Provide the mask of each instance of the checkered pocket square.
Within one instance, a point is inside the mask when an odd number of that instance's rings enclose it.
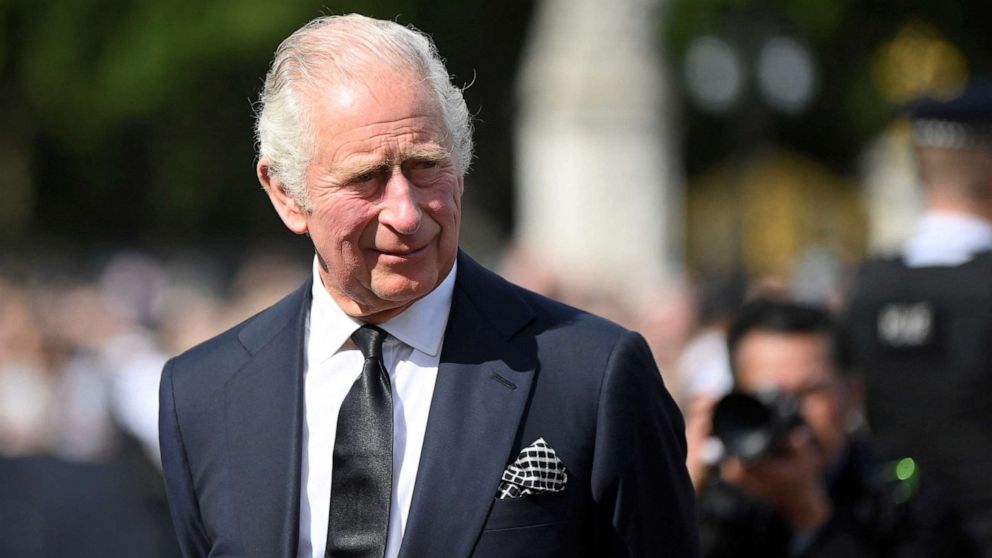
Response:
[[[558,458],[554,450],[547,444],[542,437],[529,446],[523,449],[515,461],[504,470],[497,494],[497,499],[519,498],[523,496],[559,492],[563,491],[567,482],[567,476],[565,466]]]

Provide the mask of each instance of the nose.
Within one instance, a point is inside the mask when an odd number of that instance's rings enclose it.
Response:
[[[382,202],[383,206],[379,214],[379,223],[385,225],[402,235],[414,235],[419,229],[422,222],[422,212],[417,202],[417,193],[415,188],[404,175],[400,169],[396,169],[391,175],[385,186]]]

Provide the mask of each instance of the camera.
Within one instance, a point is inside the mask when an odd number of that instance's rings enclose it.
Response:
[[[722,445],[722,456],[734,456],[746,462],[753,462],[783,452],[787,447],[790,431],[804,423],[800,408],[800,402],[795,398],[776,389],[752,394],[733,392],[725,396],[717,403],[713,413],[712,434]]]

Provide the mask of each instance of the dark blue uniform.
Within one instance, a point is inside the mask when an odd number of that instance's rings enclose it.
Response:
[[[865,265],[850,305],[850,325],[855,351],[866,375],[868,420],[878,448],[884,457],[912,456],[919,462],[924,483],[936,481],[945,488],[965,520],[966,527],[980,540],[988,555],[992,555],[992,481],[987,477],[992,470],[992,254],[985,253],[959,266],[910,268],[897,259],[872,261]]]

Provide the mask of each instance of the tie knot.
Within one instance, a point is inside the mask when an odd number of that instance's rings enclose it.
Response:
[[[351,335],[351,338],[358,347],[366,359],[373,358],[382,361],[382,346],[385,339],[388,335],[385,331],[375,326],[369,325],[363,325]]]

